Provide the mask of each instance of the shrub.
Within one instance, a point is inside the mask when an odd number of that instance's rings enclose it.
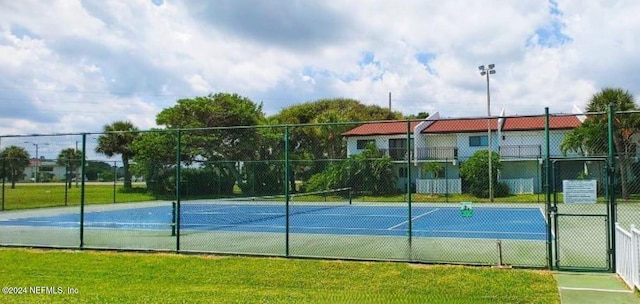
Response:
[[[460,169],[460,174],[472,195],[483,198],[489,197],[489,188],[488,177],[489,173],[488,158],[489,155],[488,150],[478,150],[468,160],[461,164]],[[497,181],[497,173],[501,166],[498,153],[493,152],[491,153],[492,163],[491,175],[494,195],[494,197],[507,196],[509,191],[508,186]]]
[[[323,172],[313,175],[304,186],[304,191],[318,191],[328,189],[333,189],[351,187],[354,192],[377,194],[387,194],[395,192],[395,176],[393,173],[391,159],[373,146],[368,146],[362,154],[354,155],[344,161],[336,163],[330,164]]]

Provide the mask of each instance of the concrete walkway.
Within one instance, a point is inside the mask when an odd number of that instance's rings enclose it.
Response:
[[[622,304],[631,303],[640,303],[640,297],[627,287],[625,283],[618,278],[616,274],[606,273],[588,273],[558,272],[553,275],[557,279],[562,304],[610,303]]]

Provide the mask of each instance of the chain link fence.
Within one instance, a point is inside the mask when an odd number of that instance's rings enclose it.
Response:
[[[623,112],[609,120],[608,113],[566,114],[454,119],[432,116],[424,120],[233,127],[220,128],[1,137],[2,165],[2,212],[0,216],[0,245],[176,251],[378,260],[392,260],[489,265],[500,264],[531,267],[612,269],[613,227],[615,220],[626,226],[638,222],[638,170],[637,137],[631,124],[639,113]]]

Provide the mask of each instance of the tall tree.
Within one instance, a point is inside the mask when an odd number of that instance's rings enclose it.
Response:
[[[77,177],[77,169],[80,167],[81,163],[82,154],[77,150],[73,148],[68,148],[62,150],[58,155],[56,163],[62,166],[65,166],[66,170],[66,179],[69,189],[72,185],[72,181],[71,176]]]
[[[636,114],[621,114],[615,116],[613,122],[614,131],[613,138],[614,146],[619,165],[621,186],[622,198],[629,199],[628,182],[628,177],[630,161],[631,157],[635,155],[635,143],[632,142],[631,138],[640,128],[640,117]],[[587,112],[606,111],[608,106],[613,104],[615,111],[622,111],[637,110],[638,108],[635,103],[633,95],[628,91],[618,88],[605,88],[600,92],[596,93],[588,103]],[[606,126],[606,117],[599,116],[593,118],[598,121],[597,125],[601,125]]]
[[[247,98],[235,94],[223,93],[218,93],[206,96],[179,100],[175,106],[163,110],[157,115],[156,122],[171,129],[182,128],[192,128],[196,129],[182,132],[181,143],[183,158],[184,162],[197,162],[205,166],[217,166],[227,174],[232,175],[244,193],[250,192],[250,185],[246,182],[251,179],[243,175],[240,164],[246,164],[252,161],[262,160],[265,156],[263,152],[271,150],[259,149],[265,141],[258,128],[246,128],[252,126],[263,124],[265,120],[261,105],[256,104]]]
[[[590,114],[582,125],[574,130],[565,137],[561,145],[562,152],[574,151],[578,152],[583,151],[591,155],[607,154],[607,115],[594,113],[607,111],[609,105],[613,105],[616,111],[629,111],[638,110],[638,106],[635,104],[633,95],[628,91],[618,88],[605,88],[593,95],[589,101],[586,109]],[[614,131],[613,138],[614,149],[617,160],[620,177],[621,192],[623,198],[629,198],[628,179],[629,181],[631,159],[635,154],[636,145],[632,138],[640,129],[640,116],[636,113],[622,113],[614,116],[612,123]]]
[[[128,121],[116,121],[109,125],[105,125],[103,129],[103,134],[98,137],[98,144],[94,151],[101,153],[109,157],[119,154],[121,157],[123,163],[124,179],[124,189],[132,189],[131,176],[129,169],[129,162],[134,155],[131,145],[139,135],[138,128]]]
[[[279,113],[269,118],[272,124],[311,124],[291,128],[289,138],[291,150],[291,158],[295,164],[290,173],[290,189],[295,189],[296,179],[309,177],[324,170],[328,162],[320,161],[338,158],[346,158],[346,151],[341,134],[356,126],[358,122],[367,121],[403,119],[402,113],[389,111],[388,109],[373,105],[365,105],[355,99],[336,98],[334,99],[324,99],[294,105],[284,109]]]
[[[25,168],[30,165],[30,157],[28,152],[24,148],[12,145],[6,148],[0,153],[0,157],[3,163],[1,168],[4,169],[2,173],[2,178],[9,178],[11,182],[11,188],[14,189],[16,181],[22,177],[24,173]]]
[[[343,154],[343,146],[341,133],[345,132],[345,127],[339,124],[340,122],[344,122],[338,111],[333,110],[329,110],[320,114],[315,118],[314,123],[320,124],[314,128],[314,129],[319,140],[324,144],[326,156],[330,159],[335,159]]]
[[[170,178],[174,176],[176,164],[176,157],[177,143],[176,132],[169,132],[171,131],[157,129],[150,132],[142,133],[131,146],[134,153],[135,164],[132,168],[136,175],[144,176],[148,190],[155,194],[167,194],[175,192],[175,181]]]
[[[410,120],[419,119],[424,119],[428,117],[429,115],[429,113],[427,112],[420,112],[417,114],[413,114],[406,116],[406,119],[412,119]]]

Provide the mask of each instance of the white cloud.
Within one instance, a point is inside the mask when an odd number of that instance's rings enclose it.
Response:
[[[634,79],[640,65],[639,52],[640,3],[588,1],[555,3],[530,0],[509,2],[495,1],[332,1],[276,2],[265,5],[243,0],[199,3],[179,0],[84,1],[76,0],[38,1],[0,1],[0,134],[98,131],[113,120],[129,120],[143,129],[153,127],[157,112],[174,104],[176,99],[218,92],[235,92],[263,104],[269,115],[295,103],[324,98],[347,97],[386,107],[392,91],[393,108],[406,114],[439,111],[445,116],[481,116],[486,114],[486,83],[477,70],[477,65],[495,63],[497,72],[491,79],[492,113],[506,107],[508,114],[540,114],[547,105],[552,112],[571,112],[573,104],[583,107],[590,96],[604,86],[623,87],[640,97],[640,86]],[[552,44],[554,38],[567,36],[568,41]],[[418,61],[418,54],[429,54]]]

